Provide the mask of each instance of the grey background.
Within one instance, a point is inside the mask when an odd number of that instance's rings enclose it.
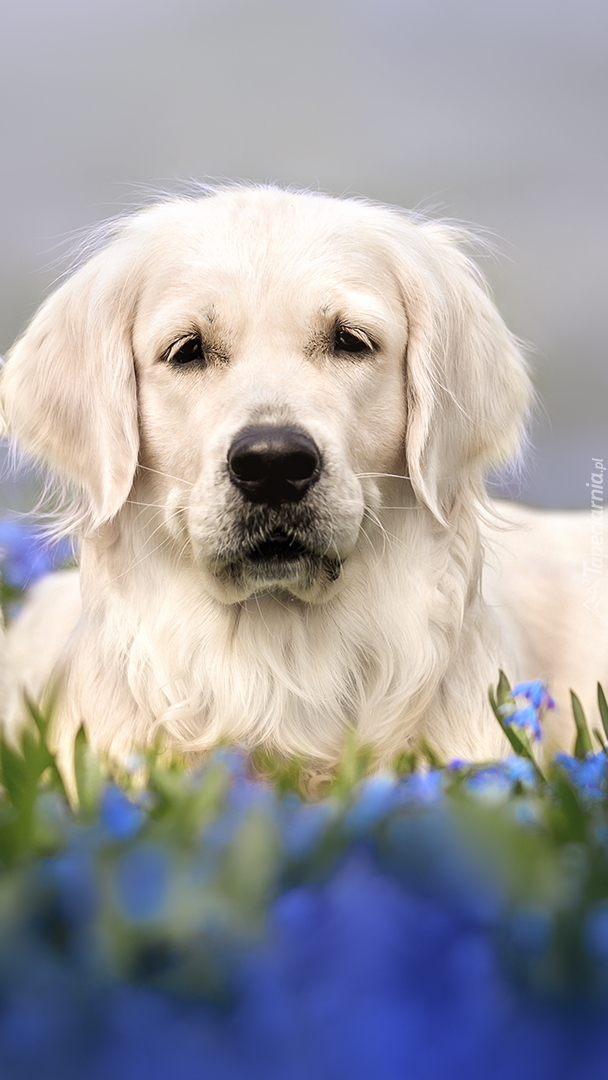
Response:
[[[608,248],[606,103],[608,99],[608,7],[603,0],[509,0],[305,0],[19,0],[2,0],[0,80],[2,169],[0,180],[0,352],[9,345],[57,276],[61,255],[73,234],[136,203],[148,186],[172,189],[179,178],[242,178],[319,188],[337,194],[357,193],[478,224],[498,243],[500,258],[483,260],[483,267],[510,327],[531,345],[537,387],[543,404],[532,433],[533,446],[523,476],[511,490],[538,505],[587,506],[591,456],[608,459],[605,253]],[[4,482],[5,506],[24,499]]]

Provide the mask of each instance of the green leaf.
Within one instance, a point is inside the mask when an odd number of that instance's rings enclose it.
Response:
[[[33,778],[28,764],[22,754],[10,747],[4,739],[0,744],[0,760],[2,783],[12,804],[18,809],[22,809],[27,801],[32,801],[32,789],[35,785],[37,777]]]
[[[294,792],[302,795],[304,784],[304,776],[306,765],[306,759],[297,755],[286,757],[274,755],[262,746],[251,753],[251,764],[254,777],[269,779],[275,789],[282,794]]]
[[[557,838],[562,842],[585,841],[587,833],[587,813],[585,805],[577,789],[561,766],[556,765],[553,769],[551,777],[551,784],[552,790],[557,799],[554,811],[553,826],[557,833]]]
[[[74,775],[79,807],[86,816],[93,816],[97,810],[104,779],[99,760],[95,754],[90,749],[84,726],[80,726],[74,741]]]
[[[336,771],[334,780],[329,789],[329,793],[342,797],[347,796],[354,786],[369,773],[373,760],[373,749],[368,746],[360,746],[357,739],[357,734],[354,730],[349,732],[345,741],[341,760]]]
[[[26,694],[25,697],[25,702],[28,712],[32,719],[39,734],[41,741],[47,746],[47,736],[49,725],[49,718],[43,713],[35,702]]]
[[[399,776],[408,776],[415,772],[418,766],[418,754],[416,750],[412,749],[408,749],[400,752],[395,756],[391,763],[392,770]]]
[[[608,703],[603,689],[600,683],[598,681],[597,688],[598,705],[603,728],[606,736],[608,739]]]
[[[25,703],[39,736],[39,742],[42,766],[40,772],[47,768],[50,768],[55,787],[66,801],[70,801],[63,777],[57,764],[55,755],[50,748],[48,742],[48,734],[52,710],[52,702],[44,714],[35,702],[25,695]]]
[[[531,747],[524,733],[512,725],[507,723],[501,719],[501,726],[506,737],[517,755],[529,758],[532,756]]]
[[[593,752],[593,746],[585,714],[580,700],[573,690],[570,691],[573,715],[577,731],[574,749],[574,756],[580,759],[584,759],[587,754]]]
[[[440,769],[444,768],[446,763],[440,758],[429,743],[423,738],[418,744],[418,748],[423,758],[427,761],[429,766],[433,769]]]
[[[512,699],[511,686],[502,668],[499,672],[499,680],[496,693],[496,697],[498,706],[508,703]]]
[[[592,732],[600,746],[605,754],[608,754],[608,747],[603,737],[598,728],[594,727],[592,730]]]
[[[281,849],[276,825],[262,809],[252,809],[240,822],[234,835],[223,855],[220,878],[226,896],[241,912],[246,924],[254,924],[263,919],[266,907],[275,888],[279,870]]]

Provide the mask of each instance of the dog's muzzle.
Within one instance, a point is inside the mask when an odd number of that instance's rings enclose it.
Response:
[[[325,489],[332,481],[320,448],[307,432],[293,425],[251,424],[241,429],[234,437],[224,460],[222,480],[229,483],[231,493],[215,551],[206,561],[213,576],[229,597],[238,599],[276,588],[308,601],[322,599],[330,586],[341,576],[344,555],[336,546],[332,504]]]
[[[305,501],[305,497],[320,478],[323,467],[321,452],[310,435],[297,427],[273,425],[251,425],[241,430],[234,438],[227,455],[227,469],[230,482],[242,497],[235,523],[233,554],[223,564],[223,570],[235,578],[278,583],[296,578],[301,581],[314,579],[322,568],[326,577],[333,580],[339,574],[340,560],[328,552],[328,537],[325,529],[319,529],[318,507]]]

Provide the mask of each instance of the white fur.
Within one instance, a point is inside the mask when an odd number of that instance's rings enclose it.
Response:
[[[39,694],[53,666],[62,676],[55,714],[56,737],[65,752],[83,719],[94,744],[120,757],[162,732],[169,747],[200,752],[221,739],[305,756],[321,766],[336,760],[349,727],[377,748],[381,761],[423,735],[443,754],[482,758],[501,754],[505,745],[487,704],[487,688],[501,665],[515,678],[550,673],[552,660],[524,629],[526,597],[513,604],[504,581],[491,582],[492,604],[481,600],[482,546],[479,521],[489,514],[483,481],[488,469],[516,455],[530,395],[525,362],[451,229],[386,207],[264,188],[229,188],[199,199],[170,201],[141,212],[117,228],[115,238],[48,299],[9,356],[0,387],[6,420],[15,441],[50,469],[71,494],[68,523],[81,533],[82,613],[56,666],[66,626],[42,661],[26,672],[22,660],[35,621],[50,606],[44,596],[11,635],[16,680]],[[234,435],[253,422],[293,424],[313,437],[323,456],[323,473],[301,503],[315,538],[316,561],[265,577],[234,567],[244,500],[227,478],[226,455]],[[176,370],[164,357],[171,344],[196,329],[204,338],[208,366]],[[336,321],[369,336],[374,351],[346,357],[328,345]],[[68,623],[76,621],[74,585],[65,590]],[[501,528],[496,549],[508,549],[515,531]],[[17,722],[16,688],[6,721]],[[328,559],[342,568],[334,581]],[[532,600],[537,622],[543,603]]]

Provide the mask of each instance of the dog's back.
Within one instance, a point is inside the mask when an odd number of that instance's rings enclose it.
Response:
[[[603,572],[603,564],[593,554],[593,522],[589,511],[541,511],[502,501],[496,506],[505,525],[484,528],[486,551],[484,574],[484,596],[515,643],[521,665],[518,673],[507,673],[511,679],[545,678],[557,703],[556,713],[547,720],[547,747],[571,748],[573,732],[569,690],[573,689],[581,699],[587,714],[595,726],[599,723],[595,685],[602,679],[608,690],[608,574]]]

